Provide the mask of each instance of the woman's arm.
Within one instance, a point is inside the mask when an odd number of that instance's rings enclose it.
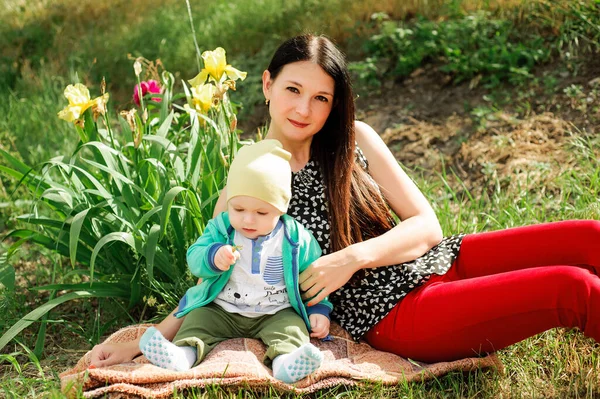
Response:
[[[379,186],[388,203],[401,221],[397,226],[380,236],[351,246],[348,252],[353,252],[363,266],[370,268],[401,263],[413,260],[422,255],[441,241],[443,237],[441,228],[436,215],[428,201],[413,181],[403,170],[389,149],[380,137],[369,125],[356,121],[356,139],[369,164],[369,173]]]
[[[313,305],[346,283],[355,272],[362,268],[373,268],[411,261],[422,255],[440,242],[443,237],[438,219],[427,200],[409,176],[404,172],[391,152],[376,132],[367,124],[356,121],[356,141],[366,157],[369,164],[369,172],[382,191],[391,208],[401,220],[399,224],[382,235],[350,246],[344,249],[317,259],[305,272],[300,275],[301,289],[306,291],[304,295],[309,298],[316,295],[309,305]]]

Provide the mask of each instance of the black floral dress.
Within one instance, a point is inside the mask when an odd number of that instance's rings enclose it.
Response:
[[[397,303],[412,290],[427,281],[432,274],[444,275],[457,257],[464,234],[446,238],[417,260],[397,265],[367,269],[363,277],[357,282],[348,283],[328,296],[334,306],[331,316],[345,328],[355,340],[359,340],[369,329],[386,316]],[[330,230],[324,183],[320,169],[314,160],[310,160],[302,170],[292,174],[292,194],[288,213],[311,231],[321,246],[324,255],[330,253]],[[368,172],[368,165],[362,152],[357,150],[357,161]]]

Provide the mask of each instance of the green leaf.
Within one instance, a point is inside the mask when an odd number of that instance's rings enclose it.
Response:
[[[14,291],[15,281],[15,271],[14,267],[8,264],[8,252],[4,252],[0,257],[0,285],[7,289],[9,291]]]
[[[47,328],[47,322],[50,312],[48,312],[43,315],[40,326],[38,330],[36,342],[33,353],[37,358],[41,358],[45,341]],[[50,296],[50,300],[54,299],[55,295],[54,291]]]
[[[168,133],[171,126],[174,115],[174,114],[173,110],[171,112],[163,122],[160,127],[156,133],[156,136],[158,136],[166,138]]]
[[[171,240],[175,248],[178,260],[178,264],[186,264],[186,249],[187,245],[186,241],[183,227],[178,213],[174,208],[171,212],[171,222],[172,230],[174,234],[174,239]]]
[[[53,202],[56,207],[60,204],[65,205],[60,208],[63,210],[68,210],[73,208],[73,197],[72,193],[64,189],[56,187],[46,189],[40,198]]]
[[[137,268],[135,273],[130,283],[130,287],[129,306],[130,309],[140,301],[141,295],[140,269],[141,268]]]
[[[77,251],[77,248],[81,231],[81,229],[87,215],[91,208],[89,208],[76,214],[73,218],[71,225],[69,237],[69,253],[72,267],[75,267]]]
[[[206,121],[215,131],[220,132],[220,130],[218,126],[215,122],[214,120],[203,114],[196,113],[196,115],[197,115]]]
[[[80,291],[69,293],[53,299],[42,305],[30,312],[14,324],[0,339],[0,351],[18,334],[23,330],[46,314],[48,312],[59,305],[70,300],[93,297],[113,297],[111,292],[104,290],[88,290],[86,291]]]
[[[182,80],[182,84],[186,98],[188,104],[192,102],[191,99],[192,98],[191,93],[188,88],[184,80]]]
[[[133,136],[131,128],[125,118],[119,114],[118,117],[118,121],[121,128],[122,133],[127,143],[132,143],[133,141]]]
[[[19,184],[24,183],[27,187],[34,195],[39,196],[43,191],[49,187],[48,183],[43,180],[40,176],[36,175],[33,169],[29,169],[24,173],[18,170],[13,169],[0,165],[0,172],[3,172],[7,175],[14,178],[19,180]],[[4,151],[0,149],[0,154]]]
[[[69,165],[62,162],[53,162],[53,166],[56,166],[60,168],[66,168],[65,170],[71,175],[71,169],[76,172],[78,172],[86,178],[96,189],[99,195],[106,199],[112,199],[113,195],[106,190],[105,184],[101,183],[98,179],[89,172],[81,167],[74,165]]]
[[[179,157],[175,157],[175,161],[172,161],[174,171],[177,178],[180,182],[184,182],[185,180],[185,176],[184,165],[182,159]]]
[[[139,210],[140,206],[139,202],[138,201],[138,197],[136,197],[131,189],[131,187],[127,185],[126,185],[122,187],[122,191],[121,192],[122,196],[125,200],[125,204],[131,209],[135,211]],[[146,190],[143,191],[146,192]]]
[[[138,166],[139,174],[139,180],[145,182],[144,188],[146,191],[160,202],[165,191],[171,186],[171,182],[169,180],[167,168],[161,162],[154,158],[149,158],[140,161]]]
[[[20,239],[20,244],[19,245],[26,241],[30,241],[41,245],[49,249],[66,257],[69,256],[68,246],[61,242],[60,237],[57,239],[52,238],[38,232],[27,229],[18,229],[12,231],[5,236],[8,237],[12,237]],[[85,263],[85,262],[89,262],[89,257],[85,256],[85,253],[80,253],[84,258],[79,260]]]
[[[192,188],[196,190],[199,180],[199,175],[201,170],[200,166],[201,154],[203,148],[199,138],[199,126],[198,117],[191,118],[192,122],[191,126],[187,162],[185,176],[190,183]]]
[[[119,151],[112,148],[101,142],[97,141],[92,141],[94,142],[89,142],[82,145],[78,150],[79,151],[89,147],[94,148],[101,154],[105,162],[106,166],[116,170],[117,166],[115,159],[123,155]]]
[[[177,148],[171,141],[166,138],[160,136],[152,135],[144,135],[143,140],[152,142],[157,143],[161,146],[166,150],[170,152],[176,152]]]
[[[82,158],[82,160],[99,169],[110,174],[114,179],[115,181],[119,181],[124,183],[138,192],[149,202],[154,204],[155,202],[154,200],[148,193],[125,176],[116,170],[111,169],[94,161]]]
[[[22,176],[24,175],[28,175],[33,169],[25,164],[21,161],[16,158],[6,151],[2,149],[0,149],[0,155],[2,155],[9,163],[14,169],[15,167],[14,171],[18,173]]]
[[[177,195],[183,191],[186,191],[186,188],[178,186],[170,189],[165,196],[162,206],[162,210],[160,219],[161,229],[161,238],[165,236],[168,219],[171,209],[174,200]]]
[[[152,216],[156,214],[162,210],[162,207],[163,206],[159,205],[153,208],[142,216],[136,225],[137,228],[140,229],[149,221]]]
[[[166,279],[173,282],[177,281],[182,278],[187,270],[186,264],[180,265],[176,264],[171,256],[166,254],[166,250],[164,250],[158,245],[154,258],[154,268],[159,270],[166,275]]]
[[[129,281],[107,282],[96,282],[98,281],[90,283],[89,282],[74,284],[52,284],[30,288],[30,290],[37,291],[56,290],[61,291],[65,290],[70,291],[87,291],[92,293],[103,292],[108,292],[112,293],[111,297],[116,298],[121,298],[125,299],[129,297]]]
[[[84,144],[81,149],[89,147],[98,151],[94,153],[94,158],[98,164],[101,164],[101,161],[105,161],[104,162],[103,168],[98,168],[107,172],[111,178],[114,177],[114,173],[122,174],[119,168],[120,163],[115,160],[120,158],[121,154],[120,152],[112,148],[101,142],[95,141]],[[113,180],[117,185],[120,192],[123,188],[123,184],[122,180]],[[101,158],[97,156],[98,152],[101,156]],[[81,159],[85,161],[82,155]]]
[[[151,228],[146,242],[145,255],[147,268],[147,272],[150,283],[154,278],[153,270],[154,266],[154,259],[157,249],[157,244],[160,238],[161,234],[161,229],[160,225],[154,224]]]
[[[167,116],[167,114],[171,108],[172,98],[173,94],[173,90],[174,76],[167,71],[162,71],[161,77],[163,84],[163,97],[160,106],[160,120],[164,120]]]
[[[82,138],[82,142],[85,143],[98,140],[98,128],[96,122],[94,121],[92,109],[90,106],[83,114],[84,120],[84,125],[83,129],[85,133],[85,141],[83,136]]]
[[[135,240],[131,233],[123,232],[112,232],[101,238],[96,245],[93,250],[90,263],[90,277],[93,281],[95,261],[101,249],[107,244],[112,242],[117,241],[123,242],[127,244],[136,252],[137,252]]]
[[[65,230],[66,232],[66,227],[68,224],[66,221],[47,218],[45,217],[34,217],[30,214],[25,214],[17,217],[19,219],[27,222],[33,224],[60,230],[60,231]],[[84,242],[91,247],[96,244],[97,238],[86,232],[80,232],[79,240]]]
[[[211,205],[211,203],[217,200],[221,192],[217,191],[212,194],[212,195],[205,199],[204,199],[200,205],[200,209],[204,210],[205,209]],[[207,209],[211,212],[212,212],[212,209]]]

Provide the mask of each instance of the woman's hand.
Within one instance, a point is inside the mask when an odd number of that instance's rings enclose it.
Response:
[[[90,368],[106,367],[107,366],[129,362],[140,353],[137,341],[130,341],[128,342],[99,344],[94,346],[91,352]]]
[[[307,306],[312,306],[323,300],[332,292],[336,290],[348,282],[354,273],[361,268],[361,262],[359,262],[352,252],[352,246],[343,250],[327,255],[321,257],[315,261],[305,270],[299,276],[300,289],[305,292],[302,296],[304,300],[312,298]]]

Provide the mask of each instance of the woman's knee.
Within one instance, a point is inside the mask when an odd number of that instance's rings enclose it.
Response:
[[[589,249],[586,253],[586,264],[595,267],[595,273],[600,275],[600,221],[596,220],[583,220],[578,222],[582,225],[579,233],[580,239],[586,242]]]
[[[591,266],[596,274],[600,275],[600,237],[600,221],[596,220],[569,220],[565,221],[547,224],[550,226],[556,226],[559,230],[555,230],[558,234],[557,239],[561,240],[565,247],[564,251],[571,251],[570,258],[573,258],[570,264]]]
[[[576,222],[580,225],[581,234],[584,238],[588,238],[592,240],[595,240],[596,244],[600,244],[600,220],[581,220]]]
[[[585,312],[590,302],[600,300],[600,278],[590,270],[584,267],[568,266],[557,266],[554,281],[559,298],[559,306]]]

